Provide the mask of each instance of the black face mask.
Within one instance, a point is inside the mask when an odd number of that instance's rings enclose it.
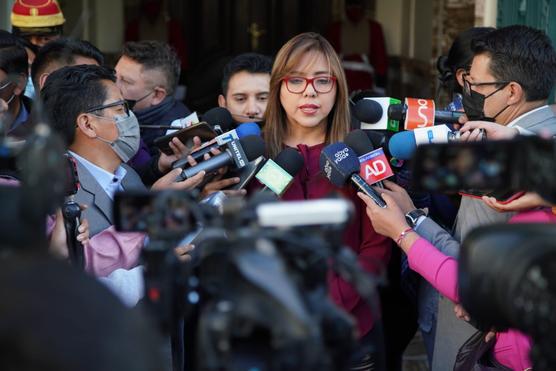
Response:
[[[153,93],[153,91],[151,91],[147,93],[147,94],[140,98],[135,100],[131,99],[125,99],[129,109],[132,110],[133,110],[135,105],[139,102],[143,100]]]
[[[508,83],[502,84],[502,86],[486,96],[470,89],[463,89],[463,98],[462,102],[464,110],[466,115],[470,121],[487,121],[494,122],[496,117],[509,107],[509,104],[492,117],[486,117],[484,113],[484,103],[486,99],[506,87]]]

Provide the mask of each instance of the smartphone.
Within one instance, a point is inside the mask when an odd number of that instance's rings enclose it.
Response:
[[[183,192],[171,191],[152,192],[148,191],[127,191],[116,193],[114,200],[114,223],[116,230],[124,232],[143,232],[148,233],[153,237],[178,237],[182,238],[197,226],[191,210],[191,200]]]
[[[176,137],[189,148],[193,147],[193,137],[198,136],[201,140],[201,142],[206,142],[215,138],[217,134],[213,128],[207,122],[200,122],[202,123],[195,124],[172,133],[155,139],[153,144],[168,156],[174,154],[169,146],[171,140]]]

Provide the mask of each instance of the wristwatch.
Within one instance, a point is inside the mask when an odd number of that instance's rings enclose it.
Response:
[[[420,217],[425,217],[427,216],[426,212],[422,209],[415,209],[405,214],[405,218],[410,227],[415,228],[416,224]]]

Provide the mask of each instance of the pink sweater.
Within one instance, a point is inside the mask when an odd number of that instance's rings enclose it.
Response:
[[[432,244],[420,237],[410,248],[408,256],[409,266],[423,277],[442,294],[454,302],[458,303],[457,270],[457,260],[440,252]],[[514,370],[523,370],[532,367],[529,357],[531,339],[522,333],[515,330],[497,333],[494,349],[494,356],[498,362]],[[556,217],[552,212],[545,210],[537,210],[518,214],[511,219],[509,223],[556,223]]]

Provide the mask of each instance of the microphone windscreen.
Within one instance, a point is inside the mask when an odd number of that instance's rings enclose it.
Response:
[[[261,135],[261,131],[259,125],[255,123],[251,122],[247,123],[243,123],[241,124],[235,129],[238,136],[240,138],[252,135],[260,136]]]
[[[278,154],[274,160],[274,162],[287,172],[294,178],[301,169],[304,164],[304,160],[302,156],[298,151],[291,147],[287,147]]]
[[[365,133],[371,142],[374,148],[385,147],[387,143],[386,136],[383,134],[379,132],[371,130],[364,130]]]
[[[352,174],[360,172],[360,163],[357,154],[350,148],[343,143],[333,143],[324,148],[321,152],[320,159],[320,167],[324,174],[332,184],[338,187],[344,186]]]
[[[377,102],[373,100],[369,99],[361,99],[355,104],[354,109],[354,115],[362,122],[371,124],[376,123],[380,121],[383,115],[383,110],[381,105]]]
[[[403,121],[405,118],[404,119],[405,111],[405,106],[402,104],[393,104],[388,107],[388,117],[393,120],[399,121]]]
[[[354,150],[357,155],[361,156],[370,152],[375,149],[375,147],[365,132],[360,129],[352,131],[345,137],[344,142],[347,146]]]
[[[389,144],[389,151],[392,156],[402,160],[407,160],[411,159],[414,153],[416,148],[416,144],[415,135],[412,131],[403,131],[393,135],[390,139]]]
[[[226,108],[220,107],[214,107],[206,112],[202,117],[203,120],[213,127],[217,125],[221,127],[223,132],[228,132],[226,131],[232,130],[234,121],[230,112]]]
[[[263,140],[260,136],[251,135],[242,138],[239,140],[242,148],[248,160],[248,161],[252,161],[261,156],[265,154],[265,144]]]

